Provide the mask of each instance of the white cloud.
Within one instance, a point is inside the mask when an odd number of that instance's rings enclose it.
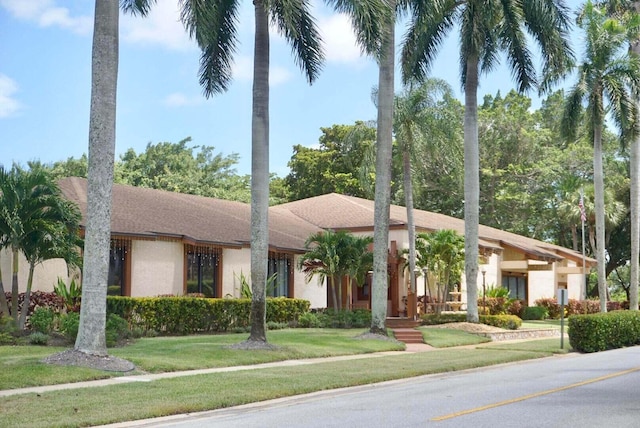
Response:
[[[68,8],[57,6],[54,0],[0,0],[0,5],[10,12],[13,16],[19,19],[36,23],[41,27],[58,27],[70,30],[79,34],[90,34],[93,24],[93,20],[91,16],[73,16]]]
[[[21,109],[21,105],[13,96],[18,89],[18,85],[14,81],[4,74],[0,74],[0,118],[8,117],[14,114]]]
[[[253,58],[248,56],[236,55],[232,69],[232,77],[234,81],[252,82],[253,78]],[[277,86],[286,82],[291,79],[292,73],[287,69],[283,67],[275,66],[271,64],[269,72],[269,83],[271,87]]]
[[[361,64],[363,57],[360,49],[357,45],[355,36],[349,18],[343,14],[335,14],[330,16],[320,18],[318,22],[325,47],[326,59],[329,62],[351,64]]]
[[[182,93],[177,92],[169,95],[163,100],[163,105],[170,107],[177,107],[192,106],[201,104],[204,102],[204,98],[201,96],[192,96],[190,97]]]
[[[126,15],[122,17],[122,37],[126,42],[144,45],[155,45],[167,48],[173,50],[183,51],[193,49],[197,47],[195,42],[190,39],[180,19],[180,14],[178,4],[175,0],[158,0],[147,16],[143,18]]]

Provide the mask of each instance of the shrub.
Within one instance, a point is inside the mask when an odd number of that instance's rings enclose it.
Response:
[[[442,314],[438,315],[434,314],[426,314],[421,316],[421,321],[422,325],[436,325],[455,322],[466,322],[466,314],[462,313],[452,313],[450,314]]]
[[[576,350],[582,352],[595,352],[640,344],[640,313],[637,311],[616,311],[604,313],[579,315],[570,316],[569,320],[569,338],[571,346]]]
[[[80,315],[76,312],[72,312],[65,314],[61,317],[61,331],[67,339],[71,341],[75,341],[78,333],[79,327],[79,321]]]
[[[315,313],[308,312],[300,316],[298,320],[298,327],[305,328],[318,328],[322,327],[321,321]]]
[[[40,308],[36,308],[29,319],[29,321],[32,331],[46,334],[50,333],[53,329],[54,316],[54,311],[50,308],[38,307]]]
[[[538,299],[534,302],[536,306],[542,307],[546,309],[548,314],[548,317],[552,319],[560,319],[560,313],[561,307],[557,303],[556,298],[541,298],[543,299]]]
[[[270,330],[279,330],[284,329],[289,327],[288,323],[280,323],[272,321],[268,321],[270,322],[267,322],[267,329]]]
[[[489,314],[494,315],[506,314],[510,305],[511,307],[512,300],[505,297],[486,297],[485,299],[479,298],[478,303],[479,312],[484,312]]]
[[[0,331],[0,346],[9,345],[14,345],[16,342],[16,338],[12,335],[6,332],[4,332]]]
[[[327,328],[362,328],[370,326],[371,322],[371,312],[365,309],[358,309],[351,311],[342,310],[337,312],[332,309],[328,309],[318,314],[318,318],[322,327]]]
[[[518,329],[521,325],[522,321],[519,317],[512,315],[483,315],[479,317],[480,322],[484,324],[501,328],[505,329],[514,330]]]
[[[28,336],[28,340],[30,344],[35,345],[39,345],[43,346],[47,344],[49,337],[48,335],[37,331],[32,333]]]
[[[542,320],[548,318],[548,311],[546,308],[539,306],[533,306],[529,307],[525,307],[523,313],[522,320]]]
[[[507,308],[507,314],[518,316],[519,318],[523,318],[523,314],[527,306],[526,307],[526,303],[524,300],[514,299],[509,304]]]
[[[116,345],[121,341],[129,337],[129,331],[127,322],[121,317],[117,315],[113,314],[109,314],[106,321],[105,333],[106,339],[106,343],[107,347],[112,347]]]

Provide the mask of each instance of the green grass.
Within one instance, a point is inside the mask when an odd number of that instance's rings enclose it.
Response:
[[[85,426],[214,409],[316,391],[471,368],[548,356],[548,352],[512,350],[468,349],[448,349],[429,352],[382,357],[353,361],[330,362],[301,366],[266,369],[247,372],[232,372],[168,379],[147,383],[130,383],[92,389],[67,390],[41,394],[30,394],[5,397],[0,403],[0,427],[28,426],[33,428],[57,426]]]
[[[125,383],[106,387],[56,391],[42,394],[28,394],[4,397],[0,402],[0,427],[28,426],[32,427],[87,426],[214,409],[316,391],[486,366],[543,357],[568,351],[559,349],[559,338],[513,343],[487,343],[468,348],[448,349],[346,361],[326,362],[308,365],[182,377],[146,382]],[[139,340],[128,347],[110,349],[110,354],[135,361],[143,370],[158,371],[251,364],[276,360],[374,352],[404,348],[396,342],[354,339],[364,330],[293,329],[268,332],[268,341],[281,347],[276,351],[244,351],[225,349],[227,345],[245,340],[247,334],[204,336],[168,337]],[[114,374],[75,367],[59,367],[39,363],[43,357],[63,349],[28,346],[0,347],[0,389],[68,382],[108,377]],[[467,344],[475,336],[455,330],[429,329],[431,341]]]
[[[530,329],[553,328],[560,329],[560,320],[550,319],[544,320],[523,320],[521,327],[521,329],[527,328]],[[565,329],[568,323],[566,318],[565,321]]]
[[[229,345],[241,342],[247,338],[247,334],[204,335],[173,337],[161,337],[140,339],[125,347],[108,349],[110,354],[133,362],[139,370],[156,373],[161,372],[255,364],[290,359],[297,359],[368,353],[404,349],[404,345],[393,341],[369,340],[355,339],[366,330],[314,329],[287,329],[268,332],[268,341],[280,348],[274,351],[254,351],[250,352],[228,349]],[[39,362],[45,357],[65,349],[61,348],[26,346],[1,346],[0,351],[0,390],[89,380],[112,377],[118,374],[82,368],[64,367],[44,364]]]
[[[472,345],[488,342],[490,342],[490,338],[477,335],[458,330],[443,328],[420,328],[425,343],[437,348],[444,348],[457,346]]]

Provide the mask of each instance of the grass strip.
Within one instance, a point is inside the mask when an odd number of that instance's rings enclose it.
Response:
[[[473,334],[459,330],[439,328],[432,328],[426,327],[419,329],[423,336],[425,343],[437,348],[444,348],[457,346],[474,345],[491,341],[490,338]]]
[[[472,368],[543,357],[551,354],[544,352],[505,350],[499,353],[489,349],[456,349],[374,358],[355,361],[328,362],[304,366],[221,373],[160,380],[148,383],[134,383],[87,389],[64,390],[42,394],[31,394],[5,397],[0,403],[0,427],[28,426],[34,428],[60,426],[71,427],[104,424],[190,412],[209,410],[317,391]]]

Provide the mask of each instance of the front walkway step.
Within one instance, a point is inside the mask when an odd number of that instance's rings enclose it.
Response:
[[[418,321],[405,318],[386,318],[386,327],[393,329],[412,329],[420,325],[422,322]]]
[[[422,333],[418,330],[410,328],[394,328],[393,331],[396,340],[406,343],[424,343]]]

